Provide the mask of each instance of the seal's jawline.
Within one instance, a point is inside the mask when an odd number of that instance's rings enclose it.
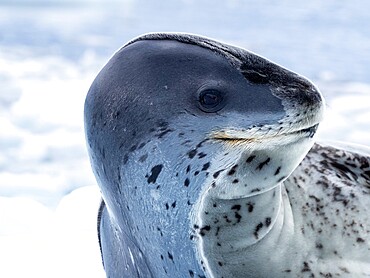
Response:
[[[248,130],[243,132],[241,130],[236,136],[231,134],[226,131],[217,131],[211,134],[210,138],[215,140],[219,140],[238,143],[238,142],[243,143],[257,143],[268,140],[281,138],[294,135],[308,135],[308,137],[312,138],[314,134],[315,134],[319,124],[316,124],[309,127],[293,131],[283,132],[277,132],[271,135],[267,133],[261,134],[256,133],[249,137]],[[239,136],[244,132],[247,136],[245,137]]]

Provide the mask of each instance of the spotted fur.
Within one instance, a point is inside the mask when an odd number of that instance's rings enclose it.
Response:
[[[197,36],[185,34],[148,34],[133,40],[117,52],[99,74],[90,88],[85,105],[85,121],[87,145],[93,170],[101,190],[103,199],[98,218],[99,242],[107,277],[304,277],[364,277],[369,276],[369,157],[316,144],[306,157],[314,142],[312,138],[322,117],[324,106],[322,98],[316,87],[306,79],[259,56],[242,49]],[[222,93],[223,108],[216,112],[201,108],[200,94],[207,88]]]
[[[209,277],[368,277],[370,273],[369,259],[370,255],[370,157],[320,144],[315,145],[291,175],[276,187],[263,193],[235,199],[223,199],[217,194],[204,195],[200,207],[202,212],[196,218],[200,226],[208,226],[208,232],[200,234],[199,239],[202,259],[206,262]],[[262,157],[262,163],[267,160]],[[238,176],[243,174],[233,173]]]

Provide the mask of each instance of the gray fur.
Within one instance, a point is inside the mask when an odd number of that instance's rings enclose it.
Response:
[[[313,84],[304,78],[246,50],[194,35],[162,33],[144,35],[129,42],[115,54],[94,80],[85,102],[85,129],[91,164],[102,193],[103,200],[98,219],[99,239],[107,277],[319,277],[321,272],[334,275],[341,269],[352,271],[360,264],[337,263],[340,257],[345,257],[340,248],[336,249],[338,255],[331,268],[324,259],[315,265],[319,258],[331,258],[320,252],[326,248],[316,248],[316,234],[306,229],[304,235],[301,228],[310,223],[303,213],[314,208],[315,200],[325,196],[298,191],[305,187],[299,177],[310,172],[310,181],[320,176],[315,171],[323,171],[334,163],[311,168],[312,159],[318,156],[318,146],[304,159],[313,144],[312,137],[322,117],[324,104],[320,94]],[[359,216],[356,221],[362,225],[361,239],[345,246],[369,259],[368,221],[363,217],[369,203],[363,189],[357,192]],[[206,112],[200,108],[199,95],[208,88],[223,93],[223,106],[216,112]],[[364,176],[356,182],[368,183],[367,157],[358,157],[364,163],[359,166]],[[292,204],[290,192],[298,192],[303,198]],[[340,175],[337,181],[347,185],[347,173]],[[345,169],[339,161],[331,175]],[[364,263],[359,274],[369,273]],[[302,206],[306,203],[310,204],[305,211]],[[302,241],[307,248],[300,249]],[[347,208],[342,206],[344,215]],[[302,164],[293,172],[302,160]],[[347,275],[344,270],[340,274]]]

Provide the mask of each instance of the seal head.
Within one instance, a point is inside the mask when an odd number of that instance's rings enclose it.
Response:
[[[308,80],[257,55],[240,48],[224,44],[199,36],[184,34],[148,34],[135,39],[127,44],[114,55],[93,82],[85,102],[85,126],[88,149],[93,170],[101,190],[103,198],[98,225],[104,267],[109,277],[180,277],[248,277],[257,271],[259,264],[247,270],[236,258],[245,255],[246,250],[262,240],[276,225],[275,234],[282,232],[281,185],[303,159],[313,144],[312,138],[323,115],[323,100],[317,88]],[[252,210],[256,213],[253,217],[246,217]],[[257,256],[252,263],[263,258]]]

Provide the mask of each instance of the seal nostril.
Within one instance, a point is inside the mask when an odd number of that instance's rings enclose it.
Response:
[[[243,64],[240,68],[241,72],[247,80],[255,84],[266,84],[269,82],[269,78],[268,74],[255,71],[248,68],[247,69],[247,65]]]

